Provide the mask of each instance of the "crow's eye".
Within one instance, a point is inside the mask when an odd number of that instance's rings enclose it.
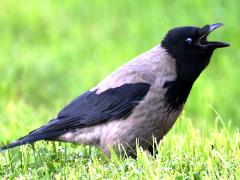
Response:
[[[191,44],[192,42],[192,38],[188,37],[188,39],[187,37],[185,41],[187,44]]]

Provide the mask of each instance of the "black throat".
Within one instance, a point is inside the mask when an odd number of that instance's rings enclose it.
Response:
[[[182,107],[182,106],[186,101],[191,89],[194,82],[189,81],[184,79],[181,79],[177,77],[174,81],[167,81],[165,82],[163,87],[168,89],[167,90],[165,95],[166,101],[166,105],[171,107],[171,109],[178,109]]]
[[[168,89],[167,90],[165,95],[166,101],[166,105],[173,109],[178,109],[182,107],[186,101],[193,85],[195,81],[208,64],[209,64],[210,58],[212,54],[211,52],[207,53],[204,53],[198,56],[191,56],[186,52],[187,53],[183,55],[181,51],[180,55],[173,49],[168,48],[167,45],[162,42],[162,45],[167,51],[175,60],[176,74],[176,79],[173,81],[166,81],[163,87]],[[194,58],[194,57],[198,57],[199,58]],[[163,46],[166,45],[166,47]]]

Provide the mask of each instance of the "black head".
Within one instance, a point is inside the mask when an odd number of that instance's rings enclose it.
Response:
[[[213,52],[216,48],[220,48],[229,46],[229,44],[221,42],[211,42],[207,41],[207,35],[215,29],[223,25],[217,22],[217,24],[207,25],[201,28],[188,26],[175,28],[169,31],[162,42],[162,47],[164,47],[171,56],[176,59],[176,63],[177,73],[178,78],[183,78],[184,80],[188,80],[195,81],[204,68],[208,65]]]

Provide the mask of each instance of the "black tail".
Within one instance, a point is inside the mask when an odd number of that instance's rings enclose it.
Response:
[[[2,151],[8,149],[14,148],[14,147],[23,145],[33,143],[37,141],[44,140],[54,140],[56,137],[66,133],[70,130],[68,129],[60,123],[59,124],[59,119],[52,119],[50,122],[45,125],[44,125],[37,129],[31,132],[27,135],[12,143],[2,147],[0,147],[0,151]]]
[[[67,132],[63,131],[59,131],[43,132],[36,132],[36,134],[35,131],[34,131],[29,134],[21,138],[14,142],[4,146],[0,147],[0,151],[2,151],[13,148],[19,146],[27,144],[29,144],[33,143],[37,141],[44,140],[49,140],[54,139],[54,137],[61,135]]]
[[[25,136],[14,142],[4,146],[0,147],[0,151],[1,151],[13,148],[19,146],[30,143],[33,143],[37,141],[42,140],[36,137],[31,137],[31,135],[26,135],[28,136]]]

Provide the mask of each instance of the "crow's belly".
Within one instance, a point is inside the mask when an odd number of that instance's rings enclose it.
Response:
[[[135,150],[136,143],[144,149],[146,149],[151,146],[153,141],[153,136],[159,142],[163,137],[170,129],[176,120],[182,110],[170,111],[166,109],[162,109],[162,111],[154,111],[154,109],[146,113],[143,109],[140,113],[136,113],[132,115],[128,118],[114,121],[112,121],[102,127],[102,132],[100,142],[100,146],[105,153],[109,155],[109,147],[113,147],[115,149],[120,147],[124,147],[126,151],[131,150],[129,151]],[[121,144],[121,146],[118,145]]]

